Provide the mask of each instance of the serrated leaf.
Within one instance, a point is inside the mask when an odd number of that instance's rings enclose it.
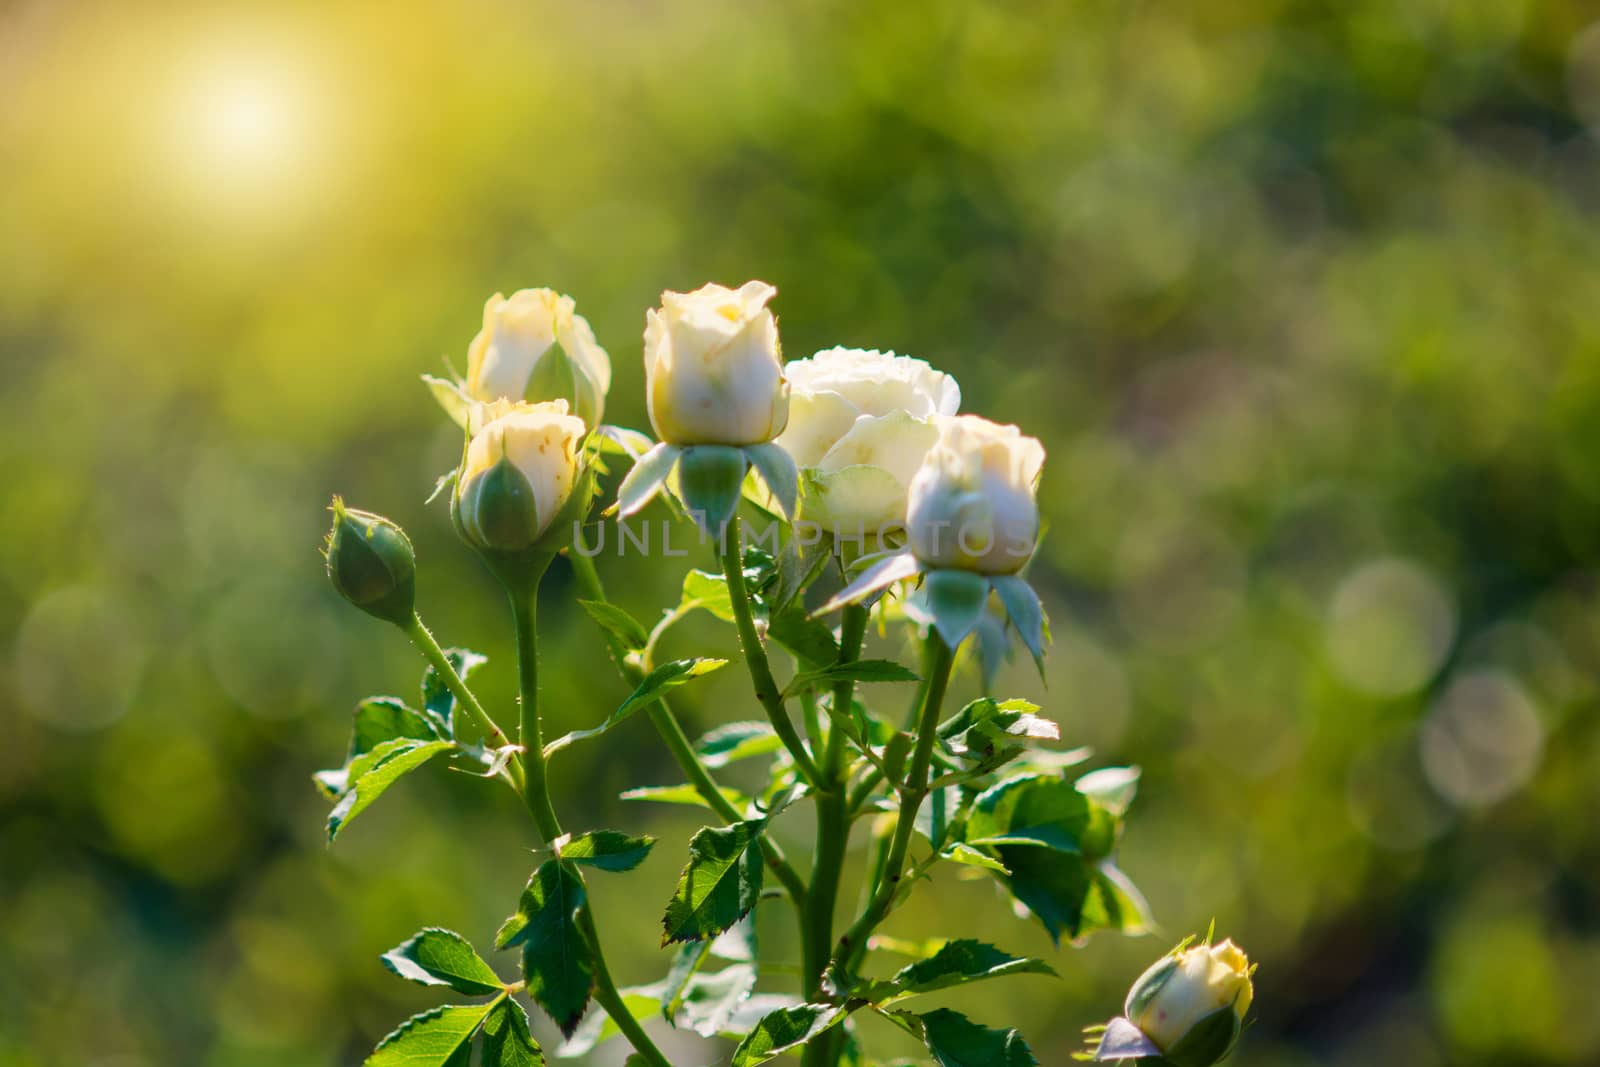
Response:
[[[1060,739],[1059,727],[1052,720],[1036,715],[1038,707],[1022,699],[999,702],[989,698],[983,698],[972,702],[940,726],[938,731],[941,745],[949,754],[972,760],[990,760],[1004,747],[1025,745],[1040,741]]]
[[[1032,845],[1086,856],[1090,861],[1108,855],[1115,844],[1119,823],[1113,814],[1062,778],[1046,775],[1025,775],[1005,780],[979,795],[968,818],[965,840],[972,845]]]
[[[678,805],[710,807],[706,800],[694,786],[686,784],[670,786],[637,787],[618,794],[622,800],[647,801]],[[736,808],[743,809],[750,803],[750,798],[739,792],[727,787],[720,787],[718,791],[722,797]]]
[[[786,1051],[800,1047],[830,1029],[844,1018],[844,1011],[839,1005],[803,1004],[777,1010],[763,1017],[734,1051],[731,1067],[752,1067]]]
[[[879,659],[865,659],[833,664],[798,674],[784,690],[784,697],[788,698],[808,689],[827,689],[842,681],[866,682],[904,682],[921,680],[917,674],[902,665],[891,660]]]
[[[759,899],[764,869],[758,841],[765,820],[751,820],[718,828],[704,827],[689,841],[690,856],[663,918],[663,945],[712,937],[726,931],[746,915]]]
[[[445,681],[430,665],[424,672],[421,689],[424,708],[442,725],[444,734],[451,737],[455,735],[454,714],[457,702]],[[487,657],[467,649],[451,648],[444,651],[446,659],[464,682],[475,670],[487,662]]]
[[[1090,797],[1115,816],[1125,815],[1134,798],[1141,775],[1139,767],[1107,767],[1088,773],[1078,778],[1074,784],[1078,791]]]
[[[495,1002],[490,1001],[480,1005],[440,1007],[414,1016],[384,1038],[365,1062],[365,1067],[465,1067],[469,1057],[472,1038]]]
[[[919,807],[914,819],[914,829],[925,837],[935,849],[942,847],[949,838],[952,829],[964,818],[966,806],[961,790],[954,786],[932,788]]]
[[[326,825],[330,843],[358,816],[401,777],[444,752],[457,748],[454,742],[441,740],[427,742],[404,738],[397,738],[381,744],[352,763],[348,772],[351,783],[330,814]]]
[[[873,983],[857,994],[862,998],[886,1005],[903,999],[977,981],[1019,974],[1039,974],[1055,976],[1056,972],[1046,962],[1034,958],[1016,957],[976,940],[964,939],[947,943],[933,956],[904,967],[890,979]]]
[[[637,867],[648,855],[656,840],[651,835],[631,836],[615,830],[599,830],[575,836],[569,835],[555,843],[555,850],[562,859],[612,872],[625,872]]]
[[[1147,932],[1152,925],[1148,907],[1140,893],[1109,860],[1090,861],[1081,856],[1035,847],[1011,847],[998,849],[1001,860],[1011,872],[1001,878],[1016,899],[1038,917],[1057,943],[1063,935],[1076,942],[1101,929],[1135,935]]]
[[[429,741],[442,738],[440,732],[430,717],[407,706],[399,698],[379,696],[366,699],[357,706],[353,715],[352,737],[344,766],[337,769],[320,771],[313,775],[314,780],[329,799],[336,799],[348,788],[350,764],[383,742],[401,738]]]
[[[547,757],[575,742],[598,736],[613,728],[672,689],[725,666],[728,660],[709,658],[694,658],[674,661],[661,665],[650,672],[635,690],[600,726],[586,730],[573,731],[549,743],[544,749]]]
[[[469,942],[458,934],[442,928],[426,928],[381,957],[385,966],[400,977],[424,985],[444,985],[467,995],[481,995],[502,992],[503,983],[488,964],[479,957]]]
[[[682,944],[675,954],[667,975],[663,981],[663,990],[660,1001],[661,1016],[670,1024],[676,1026],[676,1017],[689,984],[705,961],[710,951],[710,942],[702,942]]]
[[[731,598],[725,579],[722,575],[699,570],[690,570],[684,578],[678,612],[685,613],[698,609],[705,610],[723,621],[733,622],[734,615]]]
[[[729,723],[714,729],[703,736],[695,744],[696,753],[707,768],[716,769],[737,761],[774,753],[782,748],[782,742],[768,722],[747,721]]]
[[[1001,1030],[984,1027],[949,1009],[941,1009],[919,1016],[924,1040],[938,1067],[1037,1067],[1037,1060],[1016,1029]]]
[[[515,1000],[507,997],[497,1004],[484,1021],[483,1030],[481,1064],[485,1067],[540,1067],[545,1061],[542,1050],[531,1034],[527,1015]]]
[[[735,964],[718,972],[710,973],[700,972],[693,975],[679,999],[676,1022],[686,1026],[702,1037],[714,1037],[727,1031],[735,1012],[750,996],[758,979],[755,967],[748,964]]]
[[[577,875],[560,860],[551,859],[536,869],[521,897],[517,913],[507,919],[496,936],[496,948],[505,949],[521,945],[524,976],[529,996],[554,1020],[565,1036],[571,1036],[583,1015],[595,981],[589,951],[576,920],[576,913],[584,904],[585,890]]]
[[[625,610],[609,602],[579,599],[578,603],[594,622],[617,638],[625,648],[631,651],[644,648],[649,640],[649,634],[645,627]]]

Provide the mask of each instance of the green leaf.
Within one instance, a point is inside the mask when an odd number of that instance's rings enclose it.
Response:
[[[650,638],[645,627],[625,610],[609,602],[579,599],[578,603],[594,622],[617,638],[626,649],[635,650],[644,648]]]
[[[445,735],[453,737],[455,728],[454,717],[456,702],[445,681],[430,665],[425,671],[422,683],[422,698],[425,709],[443,726]],[[487,657],[466,649],[453,648],[445,650],[445,657],[460,678],[464,681],[478,668],[487,663]]]
[[[382,743],[353,762],[348,770],[351,784],[329,816],[326,824],[330,843],[358,816],[401,777],[445,751],[453,750],[457,747],[453,741],[438,740],[427,742],[404,738],[398,738]]]
[[[1081,856],[1035,847],[999,848],[1000,859],[1011,872],[1002,878],[1014,897],[1037,916],[1057,943],[1063,934],[1076,943],[1097,930],[1119,931],[1132,936],[1147,932],[1153,926],[1148,907],[1140,893],[1109,860],[1091,861]]]
[[[509,996],[497,1004],[484,1022],[481,1061],[483,1067],[540,1067],[545,1061],[542,1050],[531,1035],[528,1017],[519,1004]]]
[[[697,973],[692,976],[679,1000],[680,1006],[675,1020],[703,1037],[713,1037],[728,1031],[734,1013],[749,997],[757,981],[756,967],[748,964],[736,964],[714,973]]]
[[[732,622],[735,618],[730,594],[725,579],[722,575],[699,570],[690,570],[684,579],[678,612],[685,614],[696,609],[704,609],[723,621]]]
[[[966,805],[961,790],[953,786],[932,789],[919,807],[914,819],[914,829],[923,835],[936,849],[942,847],[950,837],[952,828],[958,825],[965,816]]]
[[[660,1004],[662,1017],[670,1024],[676,1025],[675,1020],[689,985],[708,956],[711,945],[710,941],[682,944],[675,954],[664,982]]]
[[[947,943],[933,956],[904,967],[889,980],[873,983],[858,994],[862,998],[883,1004],[890,1004],[907,997],[928,993],[977,981],[1017,974],[1041,974],[1055,976],[1056,972],[1044,961],[1033,958],[1016,957],[976,940],[964,939]]]
[[[329,799],[337,799],[349,785],[348,769],[351,762],[383,742],[401,738],[429,741],[441,738],[440,730],[428,716],[407,706],[398,698],[382,696],[368,698],[360,703],[354,711],[352,737],[344,768],[320,771],[313,775],[314,781]]]
[[[696,742],[695,749],[705,767],[716,769],[731,763],[772,753],[782,749],[782,743],[769,723],[749,721],[728,723],[709,732]]]
[[[1037,1061],[1016,1029],[1003,1030],[986,1028],[949,1009],[941,1009],[920,1016],[924,1041],[939,1067],[1037,1067]]]
[[[1074,784],[1078,791],[1088,796],[1114,815],[1120,817],[1125,815],[1136,793],[1141,773],[1138,767],[1108,767],[1088,773],[1078,778]]]
[[[983,698],[970,703],[938,728],[941,746],[950,754],[973,760],[989,760],[1005,747],[1024,745],[1044,740],[1059,740],[1059,727],[1052,721],[1037,715],[1038,707],[1025,700],[996,701],[990,698]]]
[[[961,842],[956,842],[939,853],[940,858],[965,865],[983,868],[1003,874],[1011,873],[999,860],[980,850]]]
[[[830,1029],[844,1018],[844,1009],[838,1005],[802,1004],[797,1006],[778,1010],[764,1016],[738,1046],[733,1054],[732,1067],[752,1067],[784,1052],[801,1046]]]
[[[365,1067],[466,1067],[469,1058],[472,1038],[495,1002],[491,1001],[480,1005],[440,1007],[414,1016],[384,1038],[365,1062]]]
[[[440,928],[426,928],[380,958],[385,966],[398,976],[423,985],[444,985],[464,994],[479,995],[502,992],[504,985],[488,964],[479,957],[469,942],[454,932]]]
[[[663,918],[663,945],[704,939],[726,931],[746,915],[758,900],[762,885],[763,867],[758,840],[765,820],[751,820],[719,828],[705,827],[695,834],[689,845],[690,856]]]
[[[1115,843],[1120,822],[1112,813],[1059,776],[1027,775],[1011,778],[987,790],[978,797],[969,816],[965,838],[969,845],[1035,845],[1063,852],[1081,854],[1092,860],[1108,855]]]
[[[626,800],[648,801],[678,805],[710,807],[706,800],[694,786],[685,784],[670,786],[637,787],[620,793],[620,798]],[[750,798],[732,788],[720,787],[719,791],[723,798],[736,808],[743,809],[750,803]]]
[[[757,959],[758,948],[757,927],[753,912],[718,936],[710,945],[710,953],[718,958],[734,962],[753,962]]]
[[[523,971],[529,995],[554,1020],[565,1036],[572,1036],[586,1008],[595,980],[589,951],[577,923],[575,914],[584,904],[585,890],[577,875],[561,861],[552,859],[538,867],[522,894],[517,913],[506,920],[496,937],[496,948],[523,947]]]
[[[569,733],[545,745],[545,753],[547,757],[575,742],[601,735],[674,688],[725,666],[728,661],[723,659],[695,658],[674,661],[661,665],[650,672],[631,695],[599,727]]]
[[[920,680],[916,673],[893,661],[881,659],[867,659],[833,664],[814,670],[802,672],[794,678],[784,690],[784,697],[789,698],[806,689],[827,689],[842,681],[869,682],[903,682]]]
[[[599,830],[575,836],[567,835],[555,843],[555,850],[561,859],[613,872],[629,871],[638,866],[648,855],[656,839],[650,835],[632,836],[613,830]]]
[[[773,613],[769,616],[767,634],[804,663],[819,666],[835,662],[839,656],[839,647],[831,629],[822,621],[809,617],[801,606],[797,605]]]

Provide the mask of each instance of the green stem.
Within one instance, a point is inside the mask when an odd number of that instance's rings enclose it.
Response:
[[[928,792],[928,777],[939,718],[953,662],[953,653],[936,631],[930,630],[926,640],[925,691],[919,714],[915,745],[904,783],[900,789],[901,799],[894,831],[883,871],[872,896],[861,915],[840,940],[835,955],[835,966],[843,965],[845,972],[852,972],[865,953],[869,935],[890,911],[900,884],[917,813]]]
[[[815,997],[821,993],[822,981],[831,952],[835,914],[841,876],[849,838],[849,825],[844,768],[846,749],[845,732],[836,722],[828,731],[816,797],[818,826],[805,931],[808,964],[805,976],[807,996]],[[839,664],[847,664],[859,659],[867,622],[867,609],[853,604],[845,609],[841,625]],[[839,681],[832,694],[834,716],[848,715],[853,698],[854,680]],[[826,1063],[831,1061],[808,1056],[807,1062]],[[828,1043],[812,1043],[825,1050]]]
[[[546,845],[561,835],[560,824],[550,800],[537,693],[537,597],[542,567],[524,580],[505,582],[513,611],[518,659],[524,772],[526,776],[525,802]],[[653,1067],[672,1067],[628,1009],[608,969],[585,887],[585,903],[578,911],[575,918],[589,947],[596,980],[595,997],[641,1057]],[[580,883],[584,881],[581,871],[572,868]]]
[[[585,904],[577,913],[581,932],[589,942],[595,968],[595,999],[606,1012],[637,1053],[652,1067],[671,1067],[670,1062],[654,1043],[628,1008],[605,963],[598,934],[589,904]]]
[[[537,693],[537,640],[536,621],[538,577],[524,583],[510,583],[507,587],[514,617],[519,671],[522,759],[526,781],[524,799],[538,829],[547,844],[561,835],[560,825],[550,800]]]
[[[689,782],[712,810],[727,823],[742,821],[744,817],[724,795],[708,768],[703,765],[666,699],[659,698],[645,710],[651,722]],[[763,834],[761,845],[766,862],[803,916],[807,894],[805,884],[798,873],[788,861],[779,845]],[[604,587],[591,558],[574,551],[569,553],[575,574],[588,600],[608,602]],[[614,635],[606,630],[605,636],[611,656],[628,684],[637,686],[650,669],[649,662],[636,663],[630,660],[628,651]]]
[[[443,680],[457,702],[491,745],[498,748],[510,744],[509,738],[491,718],[454,668],[444,651],[422,621],[419,614],[413,612],[410,622],[401,629]],[[514,760],[507,765],[513,786],[519,793],[525,791],[524,773],[519,763]]]
[[[732,607],[741,645],[756,695],[778,736],[793,759],[800,775],[808,784],[817,787],[823,778],[821,771],[804,745],[787,713],[781,693],[773,677],[763,644],[756,630],[742,568],[742,539],[739,518],[734,516],[721,537],[720,553],[722,569],[728,585]]]

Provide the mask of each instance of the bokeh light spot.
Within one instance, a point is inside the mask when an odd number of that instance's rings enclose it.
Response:
[[[111,724],[127,711],[147,657],[136,627],[119,601],[104,590],[88,586],[75,586],[53,592],[37,603],[20,629],[14,648],[14,677],[22,707],[37,719],[63,730],[93,731]]]
[[[1455,680],[1433,708],[1421,734],[1422,762],[1428,778],[1438,792],[1459,806],[1473,808],[1491,805],[1503,799],[1529,780],[1539,764],[1543,743],[1543,729],[1535,705],[1523,687],[1503,672],[1476,670]]]
[[[1419,565],[1401,559],[1389,558],[1366,563],[1343,579],[1333,595],[1326,621],[1326,642],[1331,663],[1341,679],[1354,688],[1376,696],[1398,696],[1421,688],[1437,671],[1451,646],[1456,626],[1455,609],[1440,583]]]

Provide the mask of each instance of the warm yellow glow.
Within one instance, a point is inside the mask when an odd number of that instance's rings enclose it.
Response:
[[[214,169],[260,173],[290,159],[296,146],[298,103],[283,80],[274,78],[271,71],[244,71],[219,77],[214,83],[198,85],[199,123],[196,147],[207,154]]]

